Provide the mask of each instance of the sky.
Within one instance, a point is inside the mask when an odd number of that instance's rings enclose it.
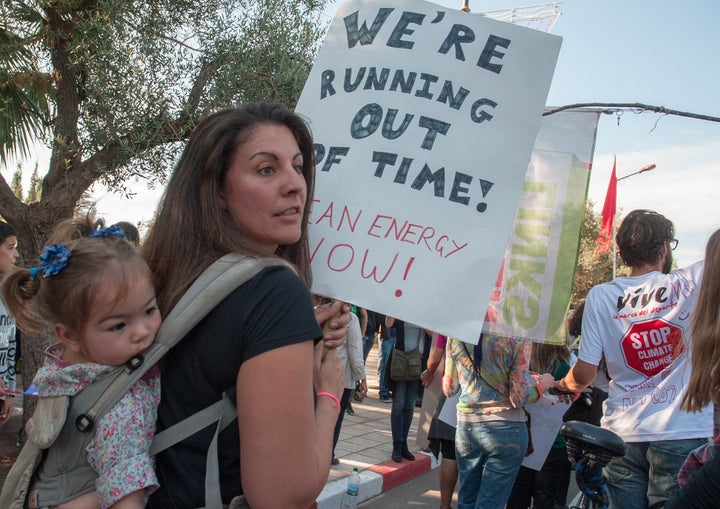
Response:
[[[640,103],[720,118],[720,68],[717,64],[720,34],[716,27],[720,14],[720,3],[716,0],[688,0],[684,3],[652,0],[566,0],[559,3],[561,15],[550,32],[564,38],[546,105],[551,107],[580,103]],[[657,210],[674,222],[679,245],[674,254],[680,267],[702,259],[706,242],[711,233],[720,226],[720,123],[648,112],[639,114],[627,110],[620,114],[601,115],[588,194],[597,209],[601,211],[615,156],[617,161],[617,177],[621,178],[648,164],[656,164],[656,169],[618,181],[617,208],[625,213],[637,208]],[[151,220],[162,190],[146,191],[143,182],[133,186],[136,196],[131,200],[124,200],[96,186],[94,190],[99,214],[111,222],[126,220],[134,222]],[[469,0],[470,15],[540,4],[540,1],[496,0]],[[436,0],[435,4],[459,10],[463,0]],[[340,2],[332,2],[325,12],[331,18]],[[12,164],[3,174],[9,182],[14,168]]]

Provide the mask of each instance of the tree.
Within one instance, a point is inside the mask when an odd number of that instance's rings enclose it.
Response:
[[[0,164],[5,163],[10,155],[27,155],[30,144],[37,139],[50,147],[51,155],[39,188],[32,183],[27,204],[17,197],[6,181],[0,178],[0,214],[17,228],[22,264],[32,266],[47,236],[61,220],[71,217],[78,201],[94,182],[101,182],[117,192],[128,193],[124,183],[131,178],[163,183],[182,143],[203,115],[247,100],[273,100],[293,107],[303,87],[324,30],[319,18],[326,0],[202,0],[5,0],[0,7]],[[23,335],[23,373],[31,380],[40,362],[42,349],[49,339],[46,335]]]
[[[577,264],[573,284],[573,294],[570,305],[574,307],[585,298],[590,289],[596,285],[611,280],[613,276],[612,250],[597,256],[596,251],[596,243],[602,222],[602,213],[594,211],[594,202],[588,198],[584,215]],[[629,269],[624,266],[618,254],[616,254],[616,275],[629,275]],[[623,211],[619,210],[615,218],[616,226]]]
[[[39,176],[39,164],[40,163],[36,162],[32,173],[30,179],[30,185],[25,202],[27,204],[34,203],[40,200],[40,194],[41,180]]]
[[[12,178],[11,188],[14,195],[19,199],[23,200],[22,177],[22,169],[20,164],[18,164]]]

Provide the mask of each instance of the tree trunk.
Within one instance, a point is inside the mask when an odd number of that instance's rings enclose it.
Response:
[[[21,338],[22,346],[21,359],[22,379],[23,391],[27,390],[34,378],[37,371],[42,364],[44,359],[44,352],[47,347],[54,342],[54,336],[48,331],[47,333],[35,334],[22,333]],[[23,399],[23,429],[28,417],[32,415],[35,409],[38,400],[35,397],[26,395]]]

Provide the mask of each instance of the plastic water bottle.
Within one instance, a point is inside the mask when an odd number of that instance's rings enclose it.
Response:
[[[356,497],[358,496],[360,483],[359,471],[357,467],[355,467],[352,472],[348,479],[347,495]]]
[[[359,469],[356,467],[348,478],[348,483],[347,490],[343,498],[342,509],[354,509],[357,507],[360,482]]]

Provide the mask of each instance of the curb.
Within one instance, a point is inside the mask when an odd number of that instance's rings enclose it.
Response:
[[[391,460],[370,467],[360,472],[360,488],[356,504],[361,503],[401,484],[411,480],[437,467],[440,463],[432,454],[421,451],[417,451],[413,453],[416,458],[415,462],[405,460],[399,463]],[[347,489],[347,476],[327,483],[313,505],[310,509],[336,509],[340,506]]]

